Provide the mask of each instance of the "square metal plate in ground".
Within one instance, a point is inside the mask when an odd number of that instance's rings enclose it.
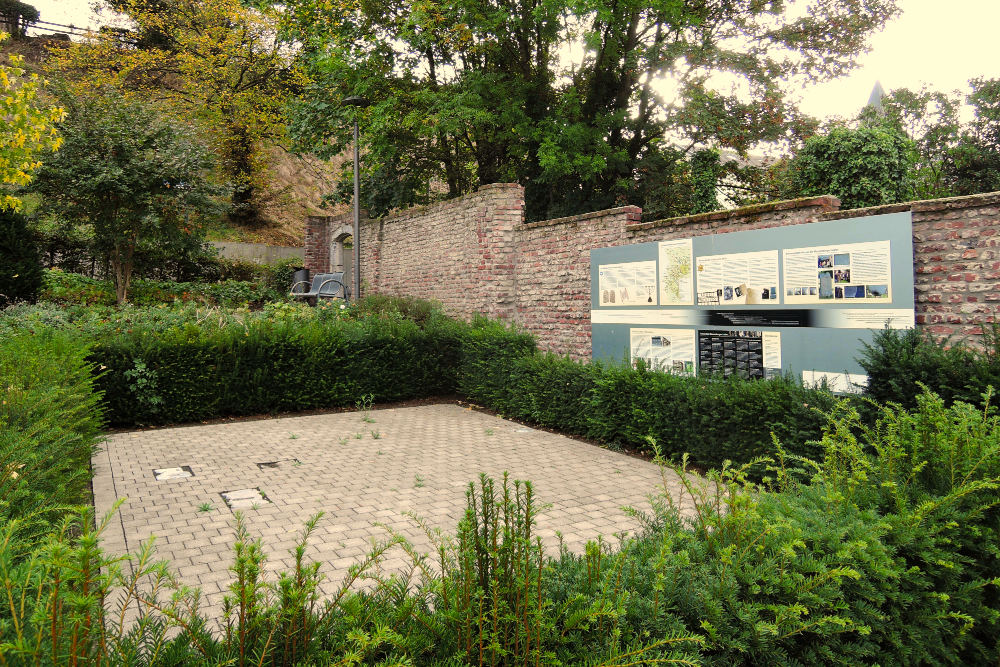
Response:
[[[194,476],[192,469],[188,466],[181,466],[179,467],[174,467],[158,469],[153,469],[154,479],[157,481],[166,481],[187,478]]]
[[[266,503],[271,503],[270,499],[258,488],[241,489],[221,492],[221,495],[225,502],[232,510],[247,509],[255,509]]]
[[[256,464],[260,470],[264,471],[274,469],[282,469],[295,466],[300,466],[302,462],[295,458],[289,458],[285,459],[281,459],[273,461],[264,462],[260,462]]]

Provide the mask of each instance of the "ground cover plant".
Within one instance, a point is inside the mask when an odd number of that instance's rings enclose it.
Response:
[[[129,301],[137,306],[152,306],[171,303],[176,300],[184,303],[191,302],[204,305],[260,307],[267,303],[287,300],[291,281],[289,277],[288,284],[283,287],[259,280],[227,280],[214,282],[196,281],[185,282],[135,279],[130,284]],[[63,272],[57,269],[45,271],[39,298],[49,303],[72,305],[79,304],[111,306],[117,303],[114,285],[109,281],[92,278],[80,274]]]

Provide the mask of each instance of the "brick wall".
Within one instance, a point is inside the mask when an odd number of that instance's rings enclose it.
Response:
[[[912,211],[915,258],[916,322],[936,335],[978,341],[982,323],[992,321],[1000,307],[1000,193],[839,212],[839,200],[828,195],[649,222],[641,221],[641,209],[632,206],[529,224],[523,224],[523,188],[513,184],[492,184],[467,197],[409,210],[383,219],[362,221],[362,278],[368,290],[438,300],[450,314],[467,318],[478,313],[513,320],[538,337],[541,348],[578,357],[590,356],[590,250],[595,248],[905,211]],[[328,263],[330,230],[345,224],[344,218],[310,218],[306,231],[306,265],[313,270],[325,269]]]
[[[416,207],[395,215],[363,222],[361,253],[363,290],[438,300],[449,313],[466,318],[482,312],[492,317],[511,318],[514,312],[513,270],[514,230],[523,220],[523,191],[519,186],[507,184],[486,185],[472,195],[423,207]]]

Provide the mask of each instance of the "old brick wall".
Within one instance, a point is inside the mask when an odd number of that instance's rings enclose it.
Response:
[[[494,317],[511,318],[515,310],[513,286],[514,229],[523,221],[523,191],[518,185],[494,184],[482,187],[478,192],[462,198],[410,209],[398,214],[375,220],[366,220],[362,226],[361,254],[363,291],[393,294],[440,301],[448,313],[465,318],[481,313]]]
[[[641,216],[641,208],[629,206],[605,211],[521,225],[515,233],[515,288],[517,300],[516,322],[535,335],[544,348],[560,354],[590,356],[590,249],[625,244],[627,224],[638,222]]]
[[[362,227],[362,276],[368,290],[438,300],[450,314],[467,318],[479,312],[514,321],[538,337],[541,348],[578,357],[590,356],[590,250],[594,248],[882,214],[900,211],[912,211],[915,259],[916,322],[936,335],[976,341],[981,338],[980,324],[993,321],[1000,307],[1000,193],[839,212],[839,200],[828,195],[643,223],[640,209],[632,206],[553,220],[523,224],[523,188],[514,184],[493,184],[463,198],[408,210],[379,220],[364,220]],[[329,230],[345,224],[342,218],[312,218],[307,225],[306,264],[314,270],[324,267],[328,257]]]

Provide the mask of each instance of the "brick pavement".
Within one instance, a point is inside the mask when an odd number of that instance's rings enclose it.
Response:
[[[325,513],[311,539],[307,556],[324,564],[324,594],[338,589],[348,567],[367,553],[373,539],[387,539],[385,524],[407,537],[421,553],[432,549],[426,534],[403,512],[412,511],[433,526],[452,534],[464,511],[466,486],[482,472],[499,479],[508,470],[511,478],[532,480],[536,499],[544,505],[536,530],[550,553],[557,552],[559,530],[567,547],[580,553],[588,540],[638,529],[638,521],[621,511],[623,506],[648,508],[648,495],[662,489],[664,478],[673,497],[679,497],[679,484],[671,471],[665,479],[657,465],[451,404],[372,410],[368,424],[355,412],[127,432],[111,435],[93,460],[95,503],[100,516],[119,498],[126,498],[104,539],[109,553],[135,552],[143,541],[155,535],[158,556],[171,562],[180,582],[203,589],[203,613],[214,618],[222,617],[222,600],[230,580],[235,517],[221,494],[258,488],[262,494],[258,503],[254,493],[233,493],[234,503],[242,507],[252,534],[263,538],[268,573],[292,568],[291,550],[306,520],[320,510]],[[398,550],[382,564],[383,570],[403,570],[408,562]],[[188,466],[191,477],[172,469],[158,482],[152,471]]]

